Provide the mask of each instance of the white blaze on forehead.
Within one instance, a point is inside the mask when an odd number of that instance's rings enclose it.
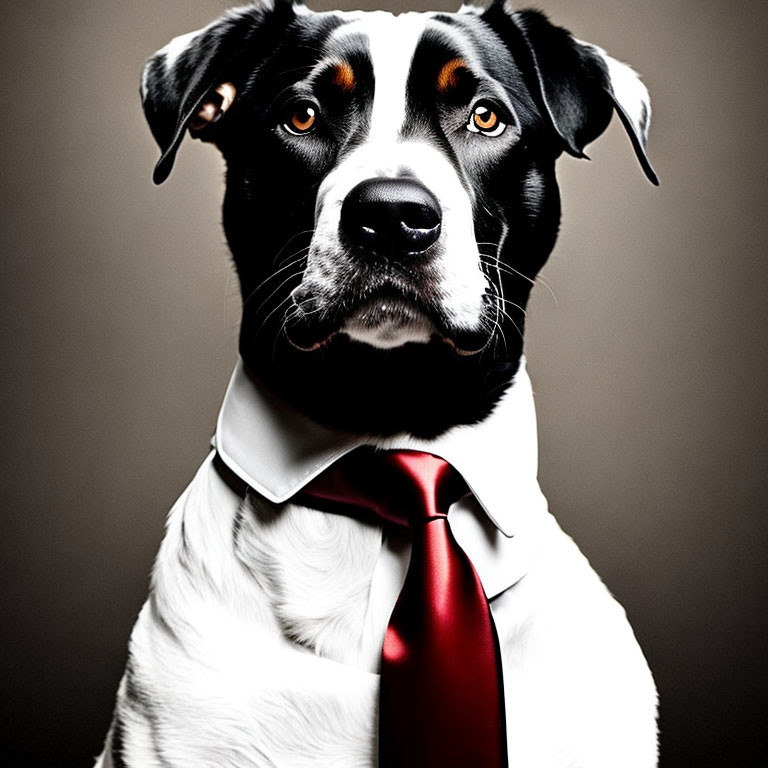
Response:
[[[339,238],[340,214],[345,198],[356,185],[366,179],[407,176],[420,182],[437,197],[443,214],[441,234],[432,254],[432,285],[439,295],[442,310],[454,329],[475,330],[482,325],[487,281],[480,264],[474,233],[472,201],[451,161],[437,144],[426,137],[402,138],[401,133],[407,118],[408,80],[417,46],[433,14],[404,14],[348,12],[342,15],[348,21],[328,38],[328,50],[348,39],[359,38],[367,44],[375,80],[374,93],[369,132],[323,179],[317,194],[315,230],[302,285],[331,303],[344,279],[344,266],[350,258]],[[378,347],[389,348],[413,341],[427,342],[434,330],[431,320],[406,313],[389,321],[388,311],[375,304],[363,306],[355,316],[347,318],[343,331],[355,339]],[[381,314],[381,323],[375,324],[376,314]]]
[[[364,13],[337,31],[335,38],[362,34],[368,41],[375,83],[369,137],[369,142],[383,139],[394,140],[405,122],[407,107],[407,84],[415,50],[430,16],[422,13],[408,13],[397,16],[387,12]]]

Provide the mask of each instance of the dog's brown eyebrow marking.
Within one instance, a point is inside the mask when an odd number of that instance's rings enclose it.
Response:
[[[444,64],[439,73],[437,79],[437,88],[440,93],[446,93],[450,90],[457,87],[459,83],[458,74],[460,70],[467,70],[467,65],[464,59],[460,58],[454,58]]]
[[[348,92],[354,90],[356,83],[355,73],[350,64],[346,62],[338,62],[333,65],[333,78],[332,82],[343,91]]]

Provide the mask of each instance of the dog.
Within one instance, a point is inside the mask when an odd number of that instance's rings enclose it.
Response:
[[[294,496],[320,471],[359,446],[427,450],[453,463],[472,492],[451,508],[451,529],[478,569],[497,627],[502,658],[509,764],[525,768],[648,768],[657,764],[656,691],[650,670],[621,608],[550,514],[538,485],[535,413],[523,353],[524,310],[535,278],[555,244],[561,212],[554,163],[564,152],[578,158],[617,113],[648,179],[658,182],[645,151],[650,115],[648,92],[632,69],[533,11],[518,11],[502,0],[452,13],[314,12],[290,0],[265,0],[224,14],[204,29],[176,38],[147,61],[140,88],[145,113],[161,152],[153,181],[166,180],[185,134],[216,145],[227,162],[223,225],[240,281],[243,309],[237,367],[223,402],[210,455],[171,512],[147,599],[131,635],[129,657],[99,767],[250,766],[359,768],[376,765],[378,669],[382,638],[409,561],[409,535],[352,515],[331,514],[301,505]]]

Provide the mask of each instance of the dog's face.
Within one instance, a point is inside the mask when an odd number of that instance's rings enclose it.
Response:
[[[142,85],[145,112],[163,153],[155,173],[156,182],[166,178],[185,130],[218,146],[227,162],[224,226],[240,279],[243,302],[240,350],[245,363],[279,395],[318,420],[357,431],[430,435],[486,416],[516,373],[521,356],[526,302],[535,277],[555,244],[560,210],[553,165],[563,150],[580,157],[584,146],[603,132],[616,108],[650,179],[656,180],[643,150],[650,112],[647,93],[633,71],[532,12],[514,13],[501,2],[484,11],[468,7],[455,14],[318,13],[279,0],[234,11],[199,32],[176,39],[148,61]]]

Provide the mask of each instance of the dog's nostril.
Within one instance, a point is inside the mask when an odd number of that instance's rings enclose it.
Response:
[[[441,224],[441,209],[436,197],[423,185],[414,179],[408,178],[385,179],[375,178],[361,182],[350,191],[342,206],[340,226],[343,235],[355,245],[388,256],[398,256],[423,253],[439,239]]]

